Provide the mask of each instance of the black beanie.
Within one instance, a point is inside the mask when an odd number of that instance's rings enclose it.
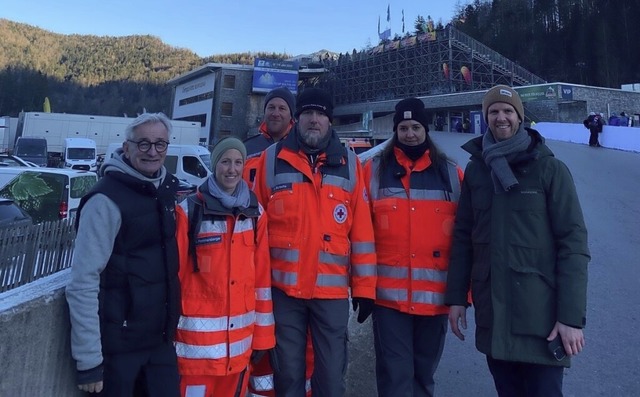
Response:
[[[300,114],[306,110],[317,110],[323,112],[328,118],[331,123],[333,119],[333,104],[330,95],[324,90],[316,88],[307,88],[298,95],[296,102],[297,107],[296,108],[295,117],[299,118]]]
[[[405,120],[414,120],[420,123],[424,128],[426,132],[429,132],[428,123],[429,125],[429,119],[422,100],[415,98],[406,98],[397,103],[395,107],[395,112],[393,120],[394,124],[393,129],[395,133],[399,123]]]
[[[294,95],[292,93],[287,87],[280,87],[270,90],[265,97],[264,107],[263,111],[265,110],[269,102],[274,98],[280,98],[284,100],[287,104],[289,108],[290,114],[292,118],[294,117],[295,101]]]

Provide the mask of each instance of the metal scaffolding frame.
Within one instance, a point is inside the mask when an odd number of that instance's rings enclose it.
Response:
[[[547,83],[546,81],[521,67],[469,36],[450,26],[444,29],[405,38],[380,45],[368,51],[342,55],[335,61],[326,61],[323,66],[327,72],[310,79],[302,79],[302,86],[318,85],[332,92],[336,105],[398,99],[413,96],[425,96],[487,89],[497,84],[516,86]]]

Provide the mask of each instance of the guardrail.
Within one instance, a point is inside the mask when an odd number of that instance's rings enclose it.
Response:
[[[46,222],[38,224],[0,229],[0,293],[17,287],[54,273],[71,266],[75,237],[75,229],[73,225],[73,220],[62,220],[54,222]]]

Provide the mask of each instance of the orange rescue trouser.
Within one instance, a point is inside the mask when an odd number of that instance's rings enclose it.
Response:
[[[269,354],[264,354],[260,361],[254,364],[250,365],[250,372],[248,389],[250,397],[275,397],[274,383],[273,378],[273,371],[270,360]],[[306,362],[306,396],[311,397],[311,377],[313,373],[314,363],[313,345],[310,334],[308,334],[305,362]]]
[[[226,397],[245,396],[247,392],[248,378],[246,370],[241,372],[225,376],[181,376],[180,391],[182,397]]]

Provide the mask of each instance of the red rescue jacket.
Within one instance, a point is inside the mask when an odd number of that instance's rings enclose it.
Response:
[[[454,164],[447,161],[438,168],[432,164],[428,151],[414,163],[399,148],[395,147],[392,161],[380,170],[381,154],[368,161],[363,169],[371,202],[371,207],[375,236],[377,259],[377,273],[376,304],[410,314],[421,315],[434,315],[448,313],[448,307],[443,305],[453,228],[462,179],[462,170]]]
[[[206,183],[199,187],[198,193],[189,197],[181,203],[181,210],[177,214],[177,236],[180,255],[180,277],[182,293],[182,315],[179,322],[176,338],[176,347],[180,375],[225,375],[239,372],[247,368],[252,350],[266,350],[275,346],[274,323],[272,308],[269,256],[267,242],[267,224],[266,215],[252,192],[251,207],[233,213],[209,194]],[[189,216],[189,211],[202,211],[201,218],[193,232],[197,263],[189,249],[189,223],[196,219]],[[194,204],[196,199],[199,205]]]
[[[355,154],[344,149],[334,131],[328,147],[311,162],[311,158],[299,148],[296,128],[287,137],[268,148],[261,157],[254,188],[259,200],[265,207],[269,217],[269,241],[272,271],[272,285],[282,290],[289,296],[306,299],[340,299],[349,297],[349,286],[354,297],[374,298],[376,277],[375,268],[376,257],[368,199],[362,176],[361,166]]]

